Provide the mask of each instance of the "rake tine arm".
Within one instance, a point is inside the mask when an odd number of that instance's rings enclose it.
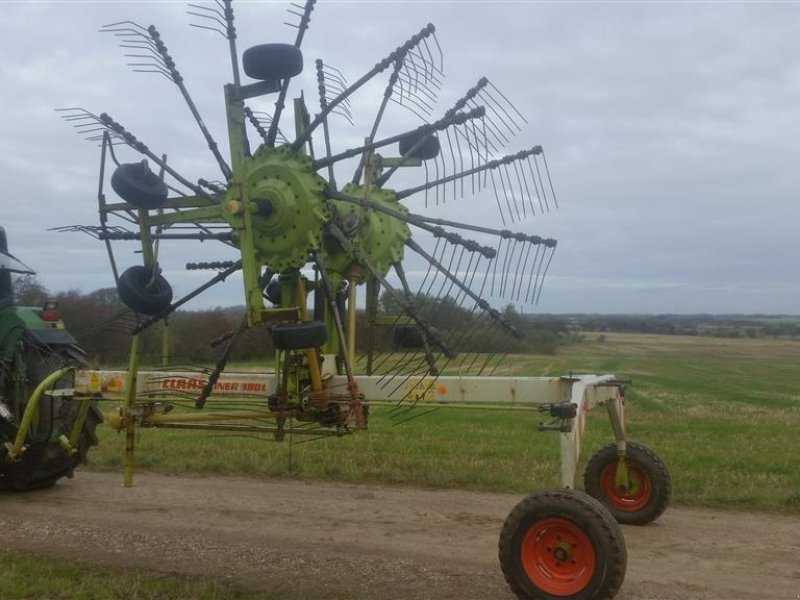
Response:
[[[399,72],[402,67],[402,61],[395,61],[395,67],[391,75],[388,83],[385,89],[383,98],[376,115],[369,135],[366,140],[368,143],[373,141],[376,134],[384,113],[398,80]],[[352,184],[358,184],[361,178],[365,164],[364,165],[365,155],[362,155],[361,159],[352,179]]]
[[[414,320],[432,341],[444,351],[446,355],[454,354],[444,344],[439,336],[417,313],[412,301],[406,298],[392,287],[382,274],[376,268],[361,250],[354,246],[347,237],[335,223],[329,221],[325,228],[339,243],[345,251],[353,258],[366,267],[388,292],[401,308],[405,314]]]
[[[536,146],[528,150],[521,151],[515,154],[506,156],[500,159],[491,161],[482,166],[459,173],[438,179],[420,186],[397,192],[397,198],[402,199],[421,191],[440,185],[445,184],[460,178],[469,176],[475,173],[494,170],[511,162],[521,160],[531,155],[542,154],[542,146]]]
[[[439,374],[439,372],[434,359],[427,336],[424,331],[421,331],[421,335],[425,357],[425,359],[428,365],[430,374],[435,376]],[[401,283],[404,292],[408,298],[414,298],[406,278],[404,270],[401,263],[398,262],[393,265],[395,271]]]
[[[249,107],[246,106],[242,109],[245,115],[264,141],[267,142],[267,132],[262,126]]]
[[[131,334],[135,335],[148,328],[171,314],[181,306],[197,296],[214,285],[225,280],[228,276],[237,271],[241,268],[241,259],[233,265],[222,271],[211,279],[177,301],[173,303],[164,311],[158,315],[149,318],[140,324],[132,330]]]
[[[478,306],[486,312],[493,319],[513,335],[518,338],[521,336],[515,327],[506,321],[498,311],[490,306],[488,302],[473,292],[454,275],[447,270],[444,266],[429,255],[413,240],[409,239],[404,243],[418,254],[433,264],[441,272],[472,299],[476,302]]]
[[[557,241],[551,238],[543,238],[539,236],[516,233],[506,229],[497,229],[463,223],[444,219],[428,217],[411,213],[405,216],[414,220],[409,223],[418,220],[422,222],[468,230],[483,233],[494,235],[504,239],[514,239],[548,247],[556,247]]]
[[[105,26],[101,31],[124,35],[131,34],[141,38],[141,40],[129,41],[127,47],[147,49],[153,53],[153,58],[160,64],[141,64],[135,63],[130,66],[147,66],[151,69],[133,69],[142,72],[156,72],[165,75],[177,86],[188,106],[223,174],[227,179],[231,179],[232,172],[220,153],[217,145],[204,123],[195,104],[183,82],[183,78],[177,68],[175,63],[155,26],[151,25],[146,28],[132,22],[123,22]],[[119,28],[118,25],[130,24],[131,28]],[[142,47],[142,41],[147,45]]]
[[[487,246],[483,246],[472,240],[466,239],[453,232],[449,232],[441,227],[427,224],[423,218],[394,210],[365,198],[360,198],[330,189],[326,193],[326,197],[343,201],[358,205],[364,208],[375,210],[407,223],[414,225],[433,234],[436,238],[443,238],[450,242],[464,247],[471,252],[478,252],[488,258],[493,258],[496,250]]]
[[[400,59],[412,48],[425,38],[433,34],[435,28],[432,23],[427,26],[377,64],[343,93],[329,103],[327,110],[320,112],[302,134],[292,144],[292,151],[296,152],[309,138],[313,132],[324,120],[334,107],[351,95],[371,79],[388,68],[391,64]]]
[[[280,92],[275,103],[275,107],[269,129],[266,143],[268,147],[273,147],[277,136],[281,114],[285,106],[285,102],[291,78],[285,78],[282,83]],[[308,28],[310,21],[310,16],[315,4],[315,0],[307,0],[298,28],[297,36],[294,43],[295,47],[300,48],[305,32]],[[299,144],[295,143],[293,147],[293,151],[298,151],[304,141]]]
[[[325,77],[323,71],[323,61],[317,58],[316,65],[318,88],[320,99],[320,106],[323,113],[327,106],[326,90],[325,85]],[[325,146],[325,157],[329,160],[331,156],[331,148],[328,119],[325,119],[323,123],[323,130]],[[334,174],[333,163],[329,161],[328,166],[328,180],[329,184],[332,188],[336,187]]]
[[[445,118],[454,115],[460,110],[466,106],[469,100],[479,93],[480,90],[488,83],[488,79],[484,77],[478,80],[476,85],[469,89],[464,96],[455,103],[445,114]],[[405,162],[423,143],[425,139],[421,138],[403,155],[398,163],[390,168],[387,172],[381,175],[377,182],[379,186],[383,186],[397,169],[401,167]]]
[[[179,72],[174,61],[168,52],[168,50],[155,26],[151,25],[147,29],[148,32],[155,45],[158,52],[171,75],[172,79],[179,89],[205,139],[225,178],[229,180],[232,178],[232,171],[219,152],[218,146],[208,130],[196,106],[183,82],[183,77]]]
[[[329,163],[333,163],[356,156],[365,152],[373,150],[396,143],[410,135],[420,136],[423,137],[433,132],[442,130],[452,125],[459,125],[472,119],[483,117],[484,112],[482,108],[478,108],[465,113],[457,113],[453,115],[442,119],[434,123],[420,126],[414,130],[400,134],[345,151],[329,158],[314,161],[313,166],[315,170],[328,166]]]
[[[131,147],[152,160],[178,181],[188,188],[192,190],[196,195],[201,196],[215,204],[220,203],[217,199],[207,193],[198,186],[193,184],[183,177],[173,169],[160,157],[155,154],[144,144],[106,113],[101,113],[98,119],[106,128],[118,135]]]

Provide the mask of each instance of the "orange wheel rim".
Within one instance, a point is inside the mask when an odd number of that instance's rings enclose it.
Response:
[[[600,474],[600,486],[603,493],[613,507],[626,511],[634,512],[645,507],[651,498],[652,492],[650,480],[646,473],[638,466],[634,464],[627,464],[629,476],[629,488],[624,490],[617,487],[615,479],[618,464],[614,462],[607,465]]]
[[[542,591],[553,596],[570,596],[578,593],[589,584],[595,572],[596,557],[594,548],[589,538],[580,527],[571,521],[558,517],[551,517],[534,523],[526,533],[521,546],[521,563],[524,571],[533,584]]]

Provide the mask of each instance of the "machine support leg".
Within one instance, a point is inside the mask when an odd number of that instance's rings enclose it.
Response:
[[[138,371],[139,351],[139,334],[133,336],[130,351],[128,372],[126,376],[124,402],[123,403],[123,416],[125,420],[125,451],[123,463],[123,475],[125,487],[132,487],[133,483],[134,454],[135,444],[135,420],[131,413],[131,407],[135,399],[137,391],[136,388]]]
[[[619,490],[629,489],[630,484],[627,462],[627,450],[626,445],[627,435],[625,430],[623,396],[619,394],[606,402],[606,406],[614,435],[617,443],[618,455],[618,461],[615,476],[615,484]]]

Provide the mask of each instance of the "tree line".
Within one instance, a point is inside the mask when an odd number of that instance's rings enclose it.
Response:
[[[55,301],[65,326],[88,356],[89,362],[96,366],[124,366],[128,359],[132,328],[138,324],[137,316],[122,304],[115,288],[103,288],[85,294],[75,290],[51,293],[33,276],[15,277],[15,298],[18,305],[42,306],[46,300]],[[173,365],[213,364],[222,352],[227,342],[212,347],[210,343],[238,329],[244,315],[244,308],[240,306],[197,310],[179,310],[168,317],[169,337],[169,363]],[[502,334],[497,326],[488,327],[483,335],[465,336],[454,350],[461,352],[552,354],[568,337],[567,322],[554,317],[535,318],[520,313],[510,303],[501,312],[502,318],[518,329],[521,335],[519,339]],[[469,330],[487,321],[480,311],[471,311],[461,307],[451,297],[437,298],[420,295],[414,299],[420,316],[446,339],[459,339],[456,333]],[[274,350],[267,326],[245,330],[238,336],[231,349],[231,361],[261,361],[267,364],[273,359]],[[160,322],[140,333],[140,345],[143,364],[156,365],[162,364],[164,325]],[[391,327],[380,326],[372,338],[376,352],[398,350]],[[361,310],[357,315],[357,350],[364,353],[369,339],[369,327],[365,313]],[[402,312],[385,294],[379,304],[379,314],[392,323],[391,316]]]

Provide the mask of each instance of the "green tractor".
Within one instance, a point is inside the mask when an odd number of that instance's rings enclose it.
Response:
[[[73,384],[75,368],[85,365],[84,352],[78,348],[72,335],[65,329],[54,304],[49,302],[42,307],[19,306],[15,302],[12,274],[33,274],[32,270],[9,253],[5,231],[0,227],[0,490],[19,491],[51,487],[62,476],[71,476],[75,467],[85,460],[90,447],[97,443],[95,428],[103,419],[94,401],[73,401]]]

